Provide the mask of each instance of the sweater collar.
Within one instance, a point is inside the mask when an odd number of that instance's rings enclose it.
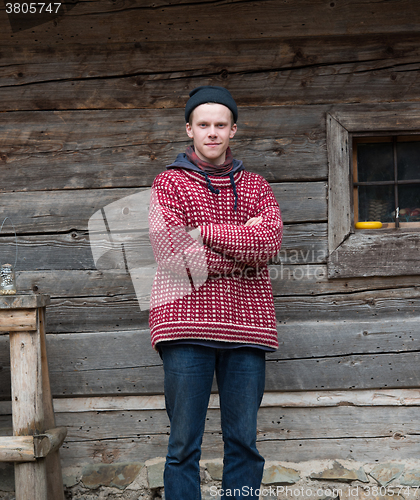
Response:
[[[178,154],[174,162],[166,166],[167,169],[180,168],[191,171],[197,172],[203,176],[210,175],[212,176],[212,181],[215,185],[217,183],[217,179],[229,178],[231,174],[235,174],[245,169],[244,168],[242,161],[232,158],[232,168],[230,172],[219,175],[211,174],[213,173],[207,174],[203,169],[191,162],[186,153]]]
[[[209,190],[215,194],[219,194],[219,189],[215,188],[214,185],[223,184],[219,187],[225,187],[226,179],[233,189],[235,199],[234,208],[235,212],[237,208],[238,197],[234,175],[244,170],[243,163],[233,158],[229,147],[227,152],[226,159],[223,165],[224,171],[227,167],[227,163],[231,163],[231,169],[221,174],[207,173],[204,169],[194,163],[188,157],[189,148],[187,148],[186,152],[178,155],[174,163],[167,165],[166,169],[181,168],[187,171],[191,171],[191,175],[196,172],[205,178],[205,181]],[[209,165],[214,169],[215,166],[206,162],[201,163]],[[211,175],[212,179],[208,176]],[[229,157],[228,155],[228,151],[229,149]],[[239,178],[236,179],[238,182]]]

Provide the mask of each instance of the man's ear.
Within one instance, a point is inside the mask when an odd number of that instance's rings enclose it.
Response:
[[[193,136],[192,128],[190,124],[190,123],[187,122],[186,125],[186,131],[189,138],[193,139],[194,135]]]
[[[230,134],[229,136],[231,140],[233,138],[237,131],[237,125],[235,124],[233,124],[231,128]]]

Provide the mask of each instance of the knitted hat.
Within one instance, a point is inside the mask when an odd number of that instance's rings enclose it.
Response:
[[[230,109],[233,114],[235,124],[236,123],[238,116],[237,106],[231,94],[226,88],[217,86],[201,86],[192,90],[189,95],[190,97],[186,104],[185,113],[185,119],[188,123],[191,112],[199,105],[207,103],[218,103],[224,105]]]

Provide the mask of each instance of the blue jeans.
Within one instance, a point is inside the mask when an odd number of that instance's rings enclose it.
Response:
[[[256,448],[257,413],[263,396],[265,380],[265,351],[255,348],[242,347],[231,349],[221,349],[191,344],[165,345],[161,343],[161,351],[165,375],[165,394],[166,408],[171,425],[164,475],[165,500],[201,500],[199,462],[201,455],[201,446],[207,410],[214,373],[216,373],[220,401],[221,423],[224,445],[224,459],[222,489],[225,493],[220,498],[241,499],[258,499],[257,495],[251,493],[260,488],[265,461]]]

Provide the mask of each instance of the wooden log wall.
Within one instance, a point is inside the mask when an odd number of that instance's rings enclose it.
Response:
[[[0,9],[0,194],[3,217],[10,216],[18,232],[18,289],[49,294],[53,298],[46,312],[52,391],[56,400],[57,424],[69,426],[67,443],[62,451],[63,466],[144,460],[165,454],[168,424],[162,405],[163,372],[159,356],[151,348],[147,329],[148,311],[140,311],[129,274],[105,273],[95,268],[89,243],[88,220],[98,209],[150,186],[154,177],[189,143],[184,130],[183,110],[190,89],[205,83],[228,87],[239,104],[238,132],[232,144],[233,154],[271,183],[282,210],[285,225],[283,249],[270,268],[277,314],[280,350],[268,356],[267,393],[275,401],[261,408],[259,446],[268,459],[295,461],[322,458],[413,458],[420,442],[414,423],[420,400],[376,404],[375,394],[389,395],[391,390],[417,394],[420,380],[420,283],[417,276],[327,280],[327,187],[326,114],[336,109],[377,110],[420,108],[420,5],[417,0],[362,1],[340,0],[287,0],[233,1],[102,0],[74,3],[66,14],[39,25],[13,31],[3,5]],[[222,447],[216,407],[211,410],[204,449],[205,457],[220,457]],[[0,397],[5,401],[11,396],[7,337],[0,338]],[[0,262],[14,260],[14,234],[7,223],[0,236]],[[323,405],[317,391],[328,394],[341,390],[336,406]],[[351,403],[355,391],[366,391],[368,404]],[[8,427],[8,404],[1,406],[1,427]],[[151,407],[145,402],[150,396],[158,399]]]

